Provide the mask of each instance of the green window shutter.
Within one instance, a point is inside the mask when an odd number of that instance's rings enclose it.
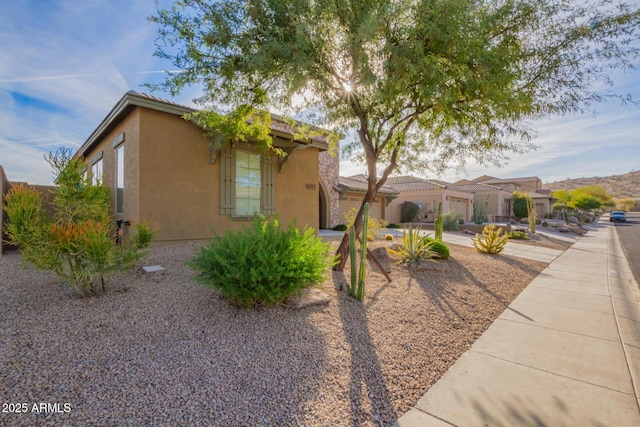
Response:
[[[220,153],[220,166],[220,214],[225,215],[235,215],[235,158],[234,151],[229,147],[225,147]]]
[[[275,215],[276,211],[275,190],[275,186],[276,156],[262,154],[262,192],[261,196],[262,212],[265,216]]]

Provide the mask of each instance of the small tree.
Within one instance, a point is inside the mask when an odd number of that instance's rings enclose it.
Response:
[[[82,296],[96,295],[105,292],[105,284],[114,273],[131,269],[144,254],[140,250],[150,244],[154,233],[146,222],[134,223],[135,232],[129,236],[120,236],[120,244],[116,246],[116,231],[109,212],[110,189],[101,185],[93,187],[83,173],[84,165],[81,159],[71,157],[70,150],[60,149],[54,154],[50,154],[47,159],[54,169],[57,183],[54,200],[55,213],[51,219],[47,217],[40,194],[34,189],[24,186],[13,187],[7,195],[4,206],[9,220],[6,226],[9,243],[18,246],[23,260],[32,263],[36,268],[51,271],[66,281]]]
[[[617,204],[618,208],[624,211],[628,211],[636,205],[636,201],[631,198],[628,197],[617,200]]]

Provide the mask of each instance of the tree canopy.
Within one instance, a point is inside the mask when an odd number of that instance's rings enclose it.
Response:
[[[216,116],[243,108],[284,109],[287,114],[303,111],[313,115],[313,123],[343,131],[354,130],[355,139],[345,141],[345,152],[367,162],[368,190],[362,203],[374,201],[375,194],[394,170],[440,171],[452,165],[461,165],[470,157],[482,163],[499,163],[506,153],[531,150],[531,120],[551,114],[575,113],[591,108],[592,103],[617,94],[611,92],[610,71],[630,66],[638,53],[640,9],[608,0],[474,0],[183,0],[149,18],[160,27],[156,54],[171,61],[182,72],[169,74],[159,88],[177,94],[187,85],[200,84],[205,89],[199,101]],[[359,231],[360,214],[355,225]]]

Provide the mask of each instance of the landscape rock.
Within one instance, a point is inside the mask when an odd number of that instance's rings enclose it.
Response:
[[[438,263],[418,261],[419,262],[414,262],[408,265],[408,270],[416,272],[427,272],[425,271],[434,272],[444,272],[445,270],[443,265]]]
[[[382,266],[386,273],[391,273],[391,260],[387,251],[387,248],[383,247],[379,247],[372,250],[371,252],[376,259]],[[374,271],[379,271],[377,267],[371,260],[369,260],[370,264],[369,268]]]

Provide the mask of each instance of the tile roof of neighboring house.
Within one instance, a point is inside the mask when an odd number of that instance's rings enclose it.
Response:
[[[470,183],[472,184],[459,185],[457,186],[467,191],[471,192],[473,193],[491,191],[495,191],[502,190],[502,188],[498,186],[491,185],[479,183]]]
[[[365,175],[357,175],[349,177],[339,177],[339,190],[346,191],[366,192],[367,188],[367,180]],[[398,192],[392,187],[387,185],[383,185],[383,186],[378,192],[379,194],[386,195],[397,195]]]
[[[553,199],[552,195],[548,193],[534,192],[530,192],[528,193],[531,198],[542,198]]]
[[[400,176],[398,177],[389,177],[386,184],[399,192],[406,191],[437,190],[448,188],[446,184],[430,181],[420,178],[409,176]]]
[[[494,184],[495,183],[508,183],[513,182],[513,183],[530,181],[533,180],[539,180],[540,178],[536,176],[525,177],[507,178],[500,178],[490,177],[485,175],[485,176],[474,179],[473,182]]]
[[[143,107],[179,116],[189,113],[197,111],[197,109],[187,106],[181,105],[171,101],[135,91],[131,90],[126,92],[78,150],[77,154],[84,156],[99,139],[113,128],[136,107]],[[276,114],[271,114],[272,122],[272,130],[281,134],[289,135],[289,138],[293,138],[295,131],[282,117]],[[329,148],[323,137],[312,137],[310,141],[295,141],[304,145],[310,145],[315,146],[321,150],[325,151]],[[311,129],[329,133],[329,131],[321,128],[300,122],[294,122],[306,126],[310,126]]]

